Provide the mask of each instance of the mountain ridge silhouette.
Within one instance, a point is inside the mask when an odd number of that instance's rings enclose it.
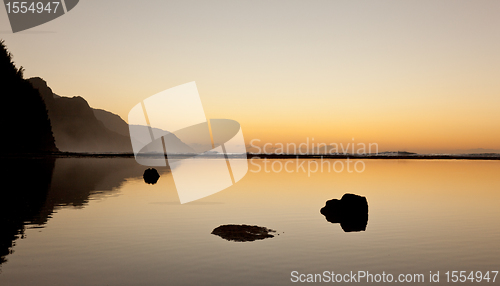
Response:
[[[130,137],[129,129],[141,127],[134,125],[130,126],[118,115],[103,109],[92,108],[84,98],[80,96],[68,97],[55,94],[49,86],[46,81],[39,77],[35,77],[28,80],[38,90],[47,107],[49,117],[52,123],[52,131],[54,135],[56,145],[61,151],[72,152],[119,153],[133,153],[131,140],[138,140]],[[168,137],[174,139],[169,141],[173,148],[177,150],[181,150],[186,153],[194,152],[195,151],[175,136]],[[170,132],[157,129],[162,133],[169,134]]]
[[[58,151],[51,128],[51,123],[46,109],[46,105],[40,96],[38,91],[30,85],[29,81],[23,78],[23,67],[17,68],[14,63],[12,54],[8,51],[3,40],[0,40],[0,93],[2,96],[2,103],[3,109],[0,113],[0,119],[3,124],[2,135],[2,140],[0,140],[0,147],[3,153],[27,153],[54,152]]]
[[[34,88],[39,90],[41,96],[45,102],[50,120],[52,124],[52,130],[55,139],[56,145],[61,151],[72,152],[131,152],[132,149],[130,139],[106,128],[104,124],[96,118],[88,102],[81,96],[68,97],[60,96],[55,96],[52,90],[43,79],[36,77],[28,79]]]

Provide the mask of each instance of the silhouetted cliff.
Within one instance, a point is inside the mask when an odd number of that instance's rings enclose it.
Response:
[[[47,114],[46,106],[39,93],[28,81],[23,78],[23,67],[17,68],[12,60],[12,55],[7,49],[3,41],[0,41],[0,91],[3,109],[0,112],[0,122],[2,122],[2,139],[0,143],[1,152],[16,153],[29,153],[57,151],[53,135],[51,129],[51,123]]]
[[[45,102],[52,125],[52,129],[57,147],[62,151],[75,152],[98,152],[131,153],[132,149],[131,141],[129,133],[129,126],[120,116],[105,110],[91,108],[85,99],[79,96],[71,97],[57,96],[42,78],[36,77],[28,80],[39,92]],[[195,151],[172,134],[169,138],[170,149],[179,150],[180,153],[190,153]],[[170,134],[168,131],[152,128],[159,134]],[[132,128],[140,128],[143,126],[132,125]],[[131,140],[138,140],[134,138]]]
[[[79,96],[71,97],[63,97],[55,95],[47,84],[43,79],[37,77],[29,79],[32,85],[38,89],[47,106],[48,113],[52,123],[52,128],[57,146],[61,151],[80,152],[132,152],[131,142],[129,136],[119,134],[110,130],[94,115],[94,111],[89,105],[85,99]]]

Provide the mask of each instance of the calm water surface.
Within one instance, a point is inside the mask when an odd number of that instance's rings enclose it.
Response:
[[[308,273],[367,271],[371,273],[412,274],[425,274],[425,282],[419,285],[434,284],[429,282],[429,271],[441,273],[440,282],[447,285],[445,271],[500,271],[500,161],[453,161],[365,160],[366,170],[362,173],[317,172],[309,174],[301,170],[292,172],[265,172],[263,160],[254,160],[247,175],[234,186],[199,201],[180,205],[172,176],[168,169],[158,169],[161,177],[156,185],[145,184],[141,176],[146,167],[137,165],[133,159],[78,159],[45,161],[11,162],[12,170],[2,177],[4,187],[15,181],[16,187],[2,190],[2,219],[0,285],[272,285],[291,284],[291,272]],[[326,201],[335,198],[340,199],[344,193],[360,194],[368,199],[370,218],[365,232],[344,232],[339,224],[330,224],[320,212]],[[278,231],[274,238],[251,242],[230,242],[210,233],[214,228],[224,224],[247,224],[264,226]]]

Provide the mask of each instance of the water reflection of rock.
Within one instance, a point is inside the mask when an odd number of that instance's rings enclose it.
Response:
[[[141,178],[144,168],[132,158],[85,158],[31,159],[8,159],[2,158],[3,167],[0,176],[1,182],[4,184],[0,193],[0,264],[6,261],[6,256],[13,251],[12,247],[16,239],[23,237],[26,225],[34,225],[43,226],[57,209],[68,207],[82,208],[88,203],[90,199],[111,194],[118,189],[129,178]]]
[[[246,225],[221,225],[213,230],[212,234],[219,236],[224,239],[229,241],[242,242],[248,242],[257,240],[261,240],[274,237],[275,236],[269,233],[274,233],[277,231],[263,227]]]
[[[56,160],[52,184],[49,194],[50,202],[55,206],[70,206],[81,207],[88,203],[90,196],[96,197],[100,195],[110,194],[111,192],[120,188],[127,178],[141,178],[145,167],[141,165],[131,158],[62,158]]]
[[[368,219],[368,204],[366,198],[358,195],[350,194],[344,194],[340,200],[334,199],[327,201],[325,207],[322,208],[320,212],[324,215],[327,220],[332,223],[340,223],[341,228],[346,232],[357,232],[366,230]]]
[[[156,184],[160,176],[157,170],[153,168],[149,168],[144,171],[143,178],[146,184]]]

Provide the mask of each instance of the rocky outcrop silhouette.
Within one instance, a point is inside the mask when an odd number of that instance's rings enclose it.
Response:
[[[160,176],[158,172],[155,168],[149,168],[144,171],[143,176],[144,181],[148,184],[156,184]]]
[[[13,153],[28,153],[51,152],[58,151],[56,147],[51,128],[51,123],[47,114],[46,106],[39,93],[23,76],[23,67],[17,68],[12,59],[12,55],[7,49],[3,41],[0,41],[0,92],[2,99],[2,109],[0,113],[0,120],[2,123],[2,140],[0,140],[0,148],[2,152]]]
[[[343,195],[340,200],[334,199],[327,201],[325,206],[320,211],[330,223],[340,223],[342,229],[346,232],[366,231],[368,219],[368,204],[366,198],[362,196],[347,193]]]
[[[271,233],[275,233],[277,231],[267,228],[258,226],[242,225],[221,225],[213,230],[211,234],[217,235],[224,239],[229,241],[240,242],[248,242],[257,240],[261,240],[274,237]]]

